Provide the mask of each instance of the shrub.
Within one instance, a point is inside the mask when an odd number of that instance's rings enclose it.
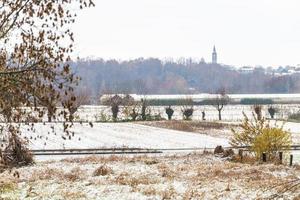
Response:
[[[111,106],[113,121],[115,121],[117,120],[117,118],[119,111],[119,105],[117,104],[112,104]]]
[[[192,115],[193,115],[193,113],[194,109],[192,108],[186,108],[182,110],[183,115],[183,119],[186,120],[190,120]]]
[[[298,121],[300,121],[300,113],[292,113],[294,114],[290,114],[288,117],[288,119]]]
[[[111,174],[112,174],[113,170],[112,172],[112,169],[104,165],[102,165],[93,172],[93,176],[105,176]]]
[[[168,120],[171,120],[173,115],[174,111],[171,107],[172,106],[170,106],[165,109],[166,111],[167,116],[168,114]]]
[[[131,111],[131,107],[126,105],[127,106],[124,106],[122,111],[124,118],[124,120],[129,121]]]
[[[251,150],[256,154],[256,158],[261,158],[260,157],[263,152],[267,153],[270,159],[274,158],[277,152],[284,150],[284,147],[288,147],[291,143],[291,134],[287,131],[283,131],[283,126],[279,127],[276,125],[272,128],[269,122],[264,119],[258,120],[253,113],[254,120],[252,123],[247,116],[243,112],[244,120],[241,126],[241,131],[237,131],[232,128],[233,133],[233,137],[231,139],[230,144],[233,146],[250,146]]]
[[[28,148],[28,141],[24,140],[18,135],[18,131],[15,127],[11,126],[10,125],[9,130],[8,143],[3,151],[0,155],[0,164],[1,164],[8,167],[15,167],[24,166],[28,165],[33,164],[34,160],[33,161],[33,156]]]
[[[4,182],[0,182],[0,194],[14,192],[14,190],[18,189],[17,188],[17,184],[13,182],[11,182],[7,180],[7,181]]]
[[[132,108],[130,115],[133,121],[136,121],[136,119],[138,116],[139,115],[137,111],[136,112],[136,108]]]
[[[253,109],[257,116],[257,119],[260,120],[262,119],[262,106],[260,105],[255,105],[254,104]]]
[[[110,119],[110,117],[106,114],[104,110],[102,110],[100,114],[100,122],[108,122]]]
[[[272,119],[274,119],[274,116],[276,112],[276,109],[271,106],[271,107],[268,108],[268,111]]]
[[[141,99],[141,116],[143,121],[147,120],[147,117],[146,110],[148,106],[147,101],[145,99]]]
[[[289,132],[283,130],[282,127],[267,127],[263,129],[262,130],[262,131],[260,135],[259,135],[254,139],[252,149],[256,154],[258,156],[262,155],[262,153],[266,153],[269,157],[269,159],[271,159],[275,158],[277,152],[278,152],[284,149],[291,144],[291,136]]]

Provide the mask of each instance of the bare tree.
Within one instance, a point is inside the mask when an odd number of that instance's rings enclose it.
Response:
[[[71,103],[72,104],[66,104],[65,107],[68,108],[70,115],[71,115],[75,114],[78,110],[79,107],[83,105],[87,105],[91,103],[91,91],[89,89],[85,88],[78,88],[76,91],[70,94],[69,98],[73,100]]]
[[[268,111],[271,117],[271,119],[274,119],[274,116],[276,112],[276,109],[275,108],[271,106],[271,107],[268,108]]]
[[[141,116],[143,121],[145,121],[147,118],[146,110],[148,106],[148,102],[147,102],[146,98],[142,98],[144,99],[141,99]]]
[[[190,97],[187,97],[179,102],[181,105],[181,111],[183,115],[183,119],[186,120],[190,120],[193,114],[194,110],[193,106],[194,102],[193,101]]]
[[[257,104],[253,106],[253,109],[256,115],[257,115],[257,119],[260,120],[262,119],[262,105]]]
[[[216,108],[218,112],[218,119],[221,120],[222,120],[222,116],[221,113],[225,105],[226,105],[230,102],[230,98],[229,97],[226,93],[226,91],[223,87],[222,89],[219,89],[216,93],[216,97],[215,97],[211,99],[207,100],[210,104]]]
[[[118,116],[119,110],[120,112],[120,108],[119,108],[123,101],[122,97],[119,96],[119,95],[115,95],[111,97],[107,100],[106,104],[110,105],[111,107],[112,114],[113,120],[114,121],[116,121]]]
[[[169,107],[165,108],[166,113],[168,116],[168,120],[171,120],[173,115],[174,111],[169,104]]]

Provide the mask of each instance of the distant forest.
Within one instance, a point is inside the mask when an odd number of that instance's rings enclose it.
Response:
[[[152,58],[148,59],[141,58],[129,61],[105,60],[101,59],[95,60],[81,60],[71,63],[72,68],[76,75],[80,76],[82,80],[80,84],[80,88],[89,91],[92,96],[96,97],[104,93],[125,93],[148,94],[182,94],[205,93],[214,93],[221,88],[225,88],[227,93],[295,93],[300,92],[300,75],[296,74],[281,76],[275,76],[271,74],[266,74],[262,68],[254,70],[253,72],[247,74],[239,72],[224,65],[214,64],[202,62],[193,62],[192,60],[174,61],[164,61]]]

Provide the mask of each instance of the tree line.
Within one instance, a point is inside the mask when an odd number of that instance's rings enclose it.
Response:
[[[165,61],[154,58],[141,58],[133,60],[125,61],[96,59],[98,60],[80,60],[71,63],[72,68],[76,74],[81,77],[81,87],[88,89],[94,97],[106,93],[123,93],[127,94],[131,93],[142,94],[182,94],[205,93],[214,93],[220,88],[226,88],[227,93],[295,93],[300,92],[300,75],[296,74],[280,76],[265,73],[264,70],[258,69],[246,74],[233,69],[225,65],[207,63],[203,62],[193,62]]]

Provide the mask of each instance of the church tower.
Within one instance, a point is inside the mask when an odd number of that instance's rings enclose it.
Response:
[[[217,63],[217,54],[215,46],[213,48],[212,59],[212,63],[215,64]]]

